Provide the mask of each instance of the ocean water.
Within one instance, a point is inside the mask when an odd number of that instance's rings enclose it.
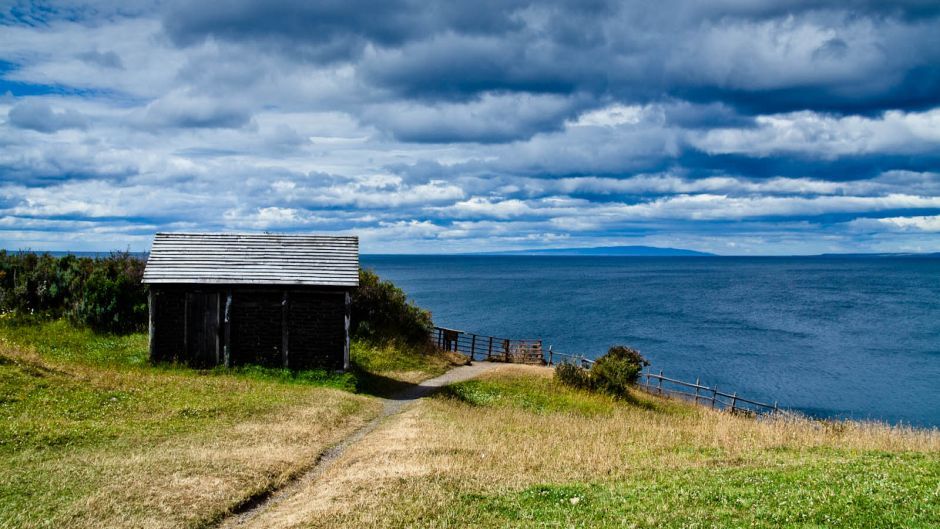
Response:
[[[395,282],[418,304],[432,311],[435,324],[472,332],[516,338],[541,338],[557,351],[597,357],[613,344],[634,346],[667,375],[717,386],[749,398],[772,402],[818,417],[849,417],[940,428],[940,258],[887,257],[798,257],[788,258],[484,256],[363,256],[362,265]]]

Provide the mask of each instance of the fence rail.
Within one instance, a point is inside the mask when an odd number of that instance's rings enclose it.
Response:
[[[459,353],[468,357],[471,361],[483,360],[545,365],[552,366],[559,363],[572,363],[585,368],[591,368],[595,361],[584,356],[553,351],[551,345],[544,351],[541,339],[510,339],[472,333],[440,327],[433,327],[431,336],[434,343],[441,350]],[[721,392],[716,386],[711,387],[700,384],[698,379],[693,383],[667,377],[661,371],[657,374],[648,370],[640,374],[639,388],[653,394],[681,398],[716,409],[728,410],[734,413],[742,413],[755,415],[780,412],[776,402],[772,405],[744,398],[734,393]]]
[[[432,340],[440,350],[455,352],[468,356],[471,361],[482,359],[493,361],[498,361],[535,364],[546,364],[541,339],[513,339],[482,335],[434,326],[432,330]]]
[[[548,357],[546,361],[547,365],[552,366],[558,363],[573,363],[585,368],[589,368],[594,364],[594,360],[588,358],[584,355],[579,355],[564,353],[553,351],[552,346],[549,346],[548,351]]]
[[[664,376],[661,370],[658,375],[649,371],[640,374],[639,387],[650,393],[665,396],[673,396],[693,401],[697,404],[710,405],[711,408],[727,410],[736,413],[744,413],[757,415],[776,413],[780,411],[776,402],[772,405],[748,399],[738,396],[736,392],[730,394],[719,390],[716,386],[711,387],[700,384],[698,380],[694,383],[678,380]]]

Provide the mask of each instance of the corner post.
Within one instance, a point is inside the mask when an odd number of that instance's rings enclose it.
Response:
[[[152,362],[156,362],[158,353],[156,349],[155,339],[155,306],[156,298],[153,287],[148,289],[148,342],[150,361]]]
[[[226,298],[224,310],[223,329],[223,360],[225,368],[229,368],[232,366],[231,355],[231,317],[232,295],[231,289],[229,289],[226,294]]]
[[[345,338],[343,358],[343,370],[347,370],[350,369],[350,338],[351,316],[351,295],[348,289],[345,293]]]
[[[281,321],[282,329],[282,364],[284,368],[289,368],[289,354],[288,350],[289,340],[289,295],[286,289],[282,294],[282,323]]]

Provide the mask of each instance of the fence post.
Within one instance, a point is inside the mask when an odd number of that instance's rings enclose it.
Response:
[[[474,361],[475,344],[476,340],[476,336],[474,333],[472,336],[471,346],[470,357],[471,362]]]
[[[774,403],[773,411],[775,416],[778,412],[778,401],[775,400]]]
[[[510,340],[508,339],[504,339],[503,341],[504,355],[504,360],[507,364],[510,360]]]
[[[491,359],[493,347],[493,338],[491,335],[489,338],[489,343],[487,355],[487,360]]]
[[[736,396],[736,391],[732,396],[731,412],[733,413],[735,412]]]
[[[553,365],[553,346],[551,345],[550,344],[548,350],[549,354],[549,358],[548,365],[551,366]]]
[[[695,399],[695,404],[698,404],[699,398],[699,388],[700,380],[697,376],[696,380]]]
[[[716,406],[717,389],[717,385],[712,388],[713,394],[712,399],[711,397],[712,403],[712,408],[713,410]]]
[[[658,386],[659,394],[663,395],[662,385],[663,379],[662,380],[663,375],[663,371],[661,370],[660,369]]]

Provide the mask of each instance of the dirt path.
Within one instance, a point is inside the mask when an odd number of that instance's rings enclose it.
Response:
[[[493,368],[495,364],[484,362],[479,362],[468,366],[457,367],[440,376],[420,383],[384,400],[384,406],[382,412],[351,435],[322,453],[311,468],[282,487],[269,494],[254,499],[245,504],[233,514],[223,519],[218,526],[222,528],[233,528],[248,525],[256,518],[306,489],[314,482],[351,446],[360,441],[379,426],[387,418],[398,413],[409,404],[446,385],[474,378],[486,371]]]

